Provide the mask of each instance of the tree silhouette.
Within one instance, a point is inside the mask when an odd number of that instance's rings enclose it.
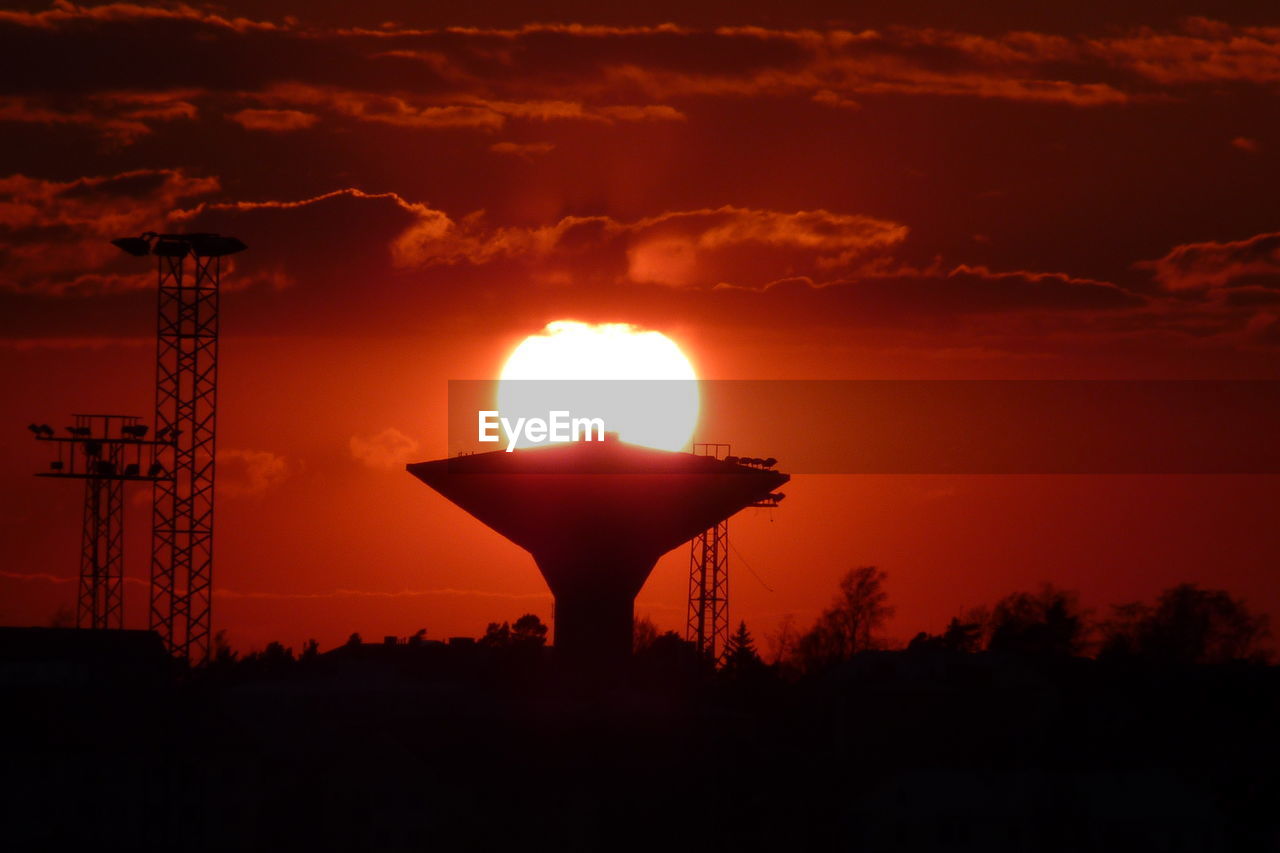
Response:
[[[1038,593],[1017,592],[1002,599],[992,609],[989,650],[1040,656],[1069,656],[1081,653],[1087,638],[1086,624],[1075,593],[1057,589],[1046,583]]]
[[[953,617],[942,635],[933,635],[923,631],[917,634],[908,645],[908,650],[943,650],[957,652],[972,653],[981,650],[985,618],[977,611],[970,611],[964,622],[960,617]]]
[[[658,637],[659,632],[654,622],[647,616],[638,616],[633,621],[633,634],[632,647],[633,653],[639,653],[649,648]]]
[[[729,656],[738,655],[745,655],[758,660],[759,656],[756,651],[753,639],[744,621],[740,621],[739,627],[728,641],[728,648]]]
[[[745,621],[741,621],[737,630],[728,641],[723,670],[729,677],[742,677],[763,670],[765,666],[756,650],[753,639],[747,628]]]
[[[795,616],[789,613],[784,615],[777,625],[776,630],[767,636],[770,647],[773,666],[784,666],[795,663],[796,653],[801,635],[795,624]]]
[[[709,672],[709,663],[692,642],[687,641],[674,631],[667,631],[656,636],[651,643],[634,653],[633,660],[637,672],[646,673],[657,682],[678,681]]]
[[[479,645],[492,648],[507,648],[511,642],[511,633],[510,624],[505,621],[501,623],[493,622],[488,624],[484,635],[478,641]]]
[[[488,624],[485,634],[478,641],[479,645],[491,648],[539,648],[545,645],[548,628],[536,614],[525,614],[515,620],[514,624],[505,621],[501,623],[494,622]]]
[[[953,617],[949,623],[941,639],[943,647],[949,650],[970,653],[980,650],[982,643],[984,624],[971,618],[963,621],[958,617]]]
[[[264,666],[272,670],[286,669],[295,662],[292,648],[287,648],[277,641],[271,641],[258,657]]]
[[[524,647],[541,647],[545,645],[548,628],[536,614],[524,614],[515,621],[511,628],[510,636],[513,644]]]
[[[1251,614],[1244,602],[1221,590],[1205,590],[1187,582],[1164,591],[1154,607],[1136,602],[1113,607],[1113,617],[1099,625],[1103,638],[1100,654],[1104,656],[1139,656],[1167,662],[1186,663],[1223,663],[1235,660],[1259,660],[1267,657],[1260,644],[1270,635],[1267,616]]]
[[[58,608],[51,617],[49,623],[49,627],[56,628],[71,628],[76,627],[76,614],[70,607],[65,605]]]
[[[232,649],[228,639],[226,630],[222,629],[216,632],[213,639],[213,645],[212,664],[227,667],[237,662],[238,653]]]
[[[795,641],[794,657],[798,665],[805,670],[820,669],[848,659],[859,652],[879,647],[881,644],[875,636],[895,610],[887,604],[888,594],[882,589],[886,574],[872,565],[851,570],[840,579],[840,590],[831,607],[825,610],[813,628]]]

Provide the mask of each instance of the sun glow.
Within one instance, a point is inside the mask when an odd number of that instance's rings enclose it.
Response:
[[[680,450],[689,443],[699,415],[699,398],[695,370],[676,344],[663,333],[620,323],[594,325],[573,321],[550,322],[541,333],[527,337],[512,353],[501,371],[497,405],[503,415],[546,417],[549,409],[564,409],[575,415],[602,417],[608,431],[617,432],[622,441],[667,450]],[[522,439],[516,446],[528,446]]]

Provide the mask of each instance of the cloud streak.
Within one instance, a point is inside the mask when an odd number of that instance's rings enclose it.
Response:
[[[299,130],[314,126],[319,119],[317,114],[290,109],[243,109],[228,116],[228,119],[249,130],[276,132]]]
[[[1255,235],[1243,240],[1224,242],[1207,241],[1180,245],[1161,258],[1139,263],[1137,267],[1151,271],[1158,282],[1169,291],[1198,291],[1234,287],[1253,286],[1280,291],[1280,231]]]
[[[590,105],[577,100],[547,99],[510,100],[463,94],[447,95],[422,95],[404,91],[394,94],[295,83],[277,84],[264,92],[247,94],[250,99],[275,107],[268,112],[298,112],[297,107],[327,111],[334,115],[360,122],[375,123],[405,128],[467,128],[490,131],[501,129],[514,119],[533,122],[582,121],[610,124],[619,122],[678,121],[685,118],[680,111],[665,105]]]
[[[840,266],[868,252],[889,249],[905,240],[909,230],[905,225],[866,215],[818,210],[783,211],[730,206],[670,212],[631,221],[607,216],[568,216],[546,226],[490,226],[479,213],[457,219],[425,203],[410,201],[395,193],[371,193],[347,187],[305,199],[202,203],[171,215],[176,223],[195,223],[212,214],[245,214],[317,208],[343,200],[390,205],[408,224],[386,244],[393,266],[403,269],[462,264],[480,265],[511,260],[546,268],[570,263],[580,275],[592,274],[610,281],[708,287],[759,267],[762,259],[777,263],[791,262],[816,269]]]

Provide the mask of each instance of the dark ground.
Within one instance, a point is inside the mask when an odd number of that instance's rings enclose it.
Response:
[[[548,650],[496,650],[425,645],[347,648],[295,662],[257,660],[172,678],[149,658],[135,666],[57,669],[0,655],[2,848],[15,851],[57,849],[210,850],[630,849],[639,847],[914,850],[1271,850],[1280,838],[1279,669],[1260,665],[1165,667],[1074,658],[1049,661],[932,650],[866,653],[824,675],[789,681],[763,670],[708,681],[678,659],[642,658],[610,688],[585,688],[556,673]]]

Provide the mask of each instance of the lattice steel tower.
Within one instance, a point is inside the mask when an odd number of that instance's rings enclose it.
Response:
[[[66,427],[67,436],[60,436],[47,424],[28,426],[38,440],[55,443],[58,450],[57,458],[51,461],[48,470],[36,475],[42,477],[85,480],[80,572],[76,617],[77,628],[122,629],[124,609],[123,580],[123,487],[127,481],[160,482],[169,476],[155,461],[158,442],[145,440],[148,429],[137,416],[76,414],[73,426]],[[148,467],[143,472],[144,450]]]
[[[686,637],[712,665],[719,665],[728,651],[729,625],[729,576],[728,567],[729,543],[728,519],[724,519],[691,540],[689,599]],[[753,468],[772,469],[777,460],[731,456],[729,444],[709,443],[694,443],[693,448],[694,455],[704,455]],[[750,505],[754,507],[775,507],[786,496],[778,492]]]
[[[724,519],[691,540],[689,603],[686,636],[710,662],[719,663],[729,634],[728,609],[729,580],[728,575],[728,519]],[[695,443],[693,449],[694,455],[705,455],[724,460],[729,456],[730,448],[729,444]]]
[[[157,462],[173,474],[172,479],[157,481],[154,488],[149,627],[160,634],[173,655],[195,664],[206,660],[210,649],[213,552],[219,294],[222,258],[247,248],[238,239],[211,234],[157,234],[149,232],[139,237],[114,240],[112,244],[135,256],[155,255],[157,262],[158,307],[155,429],[157,440],[166,441]]]

